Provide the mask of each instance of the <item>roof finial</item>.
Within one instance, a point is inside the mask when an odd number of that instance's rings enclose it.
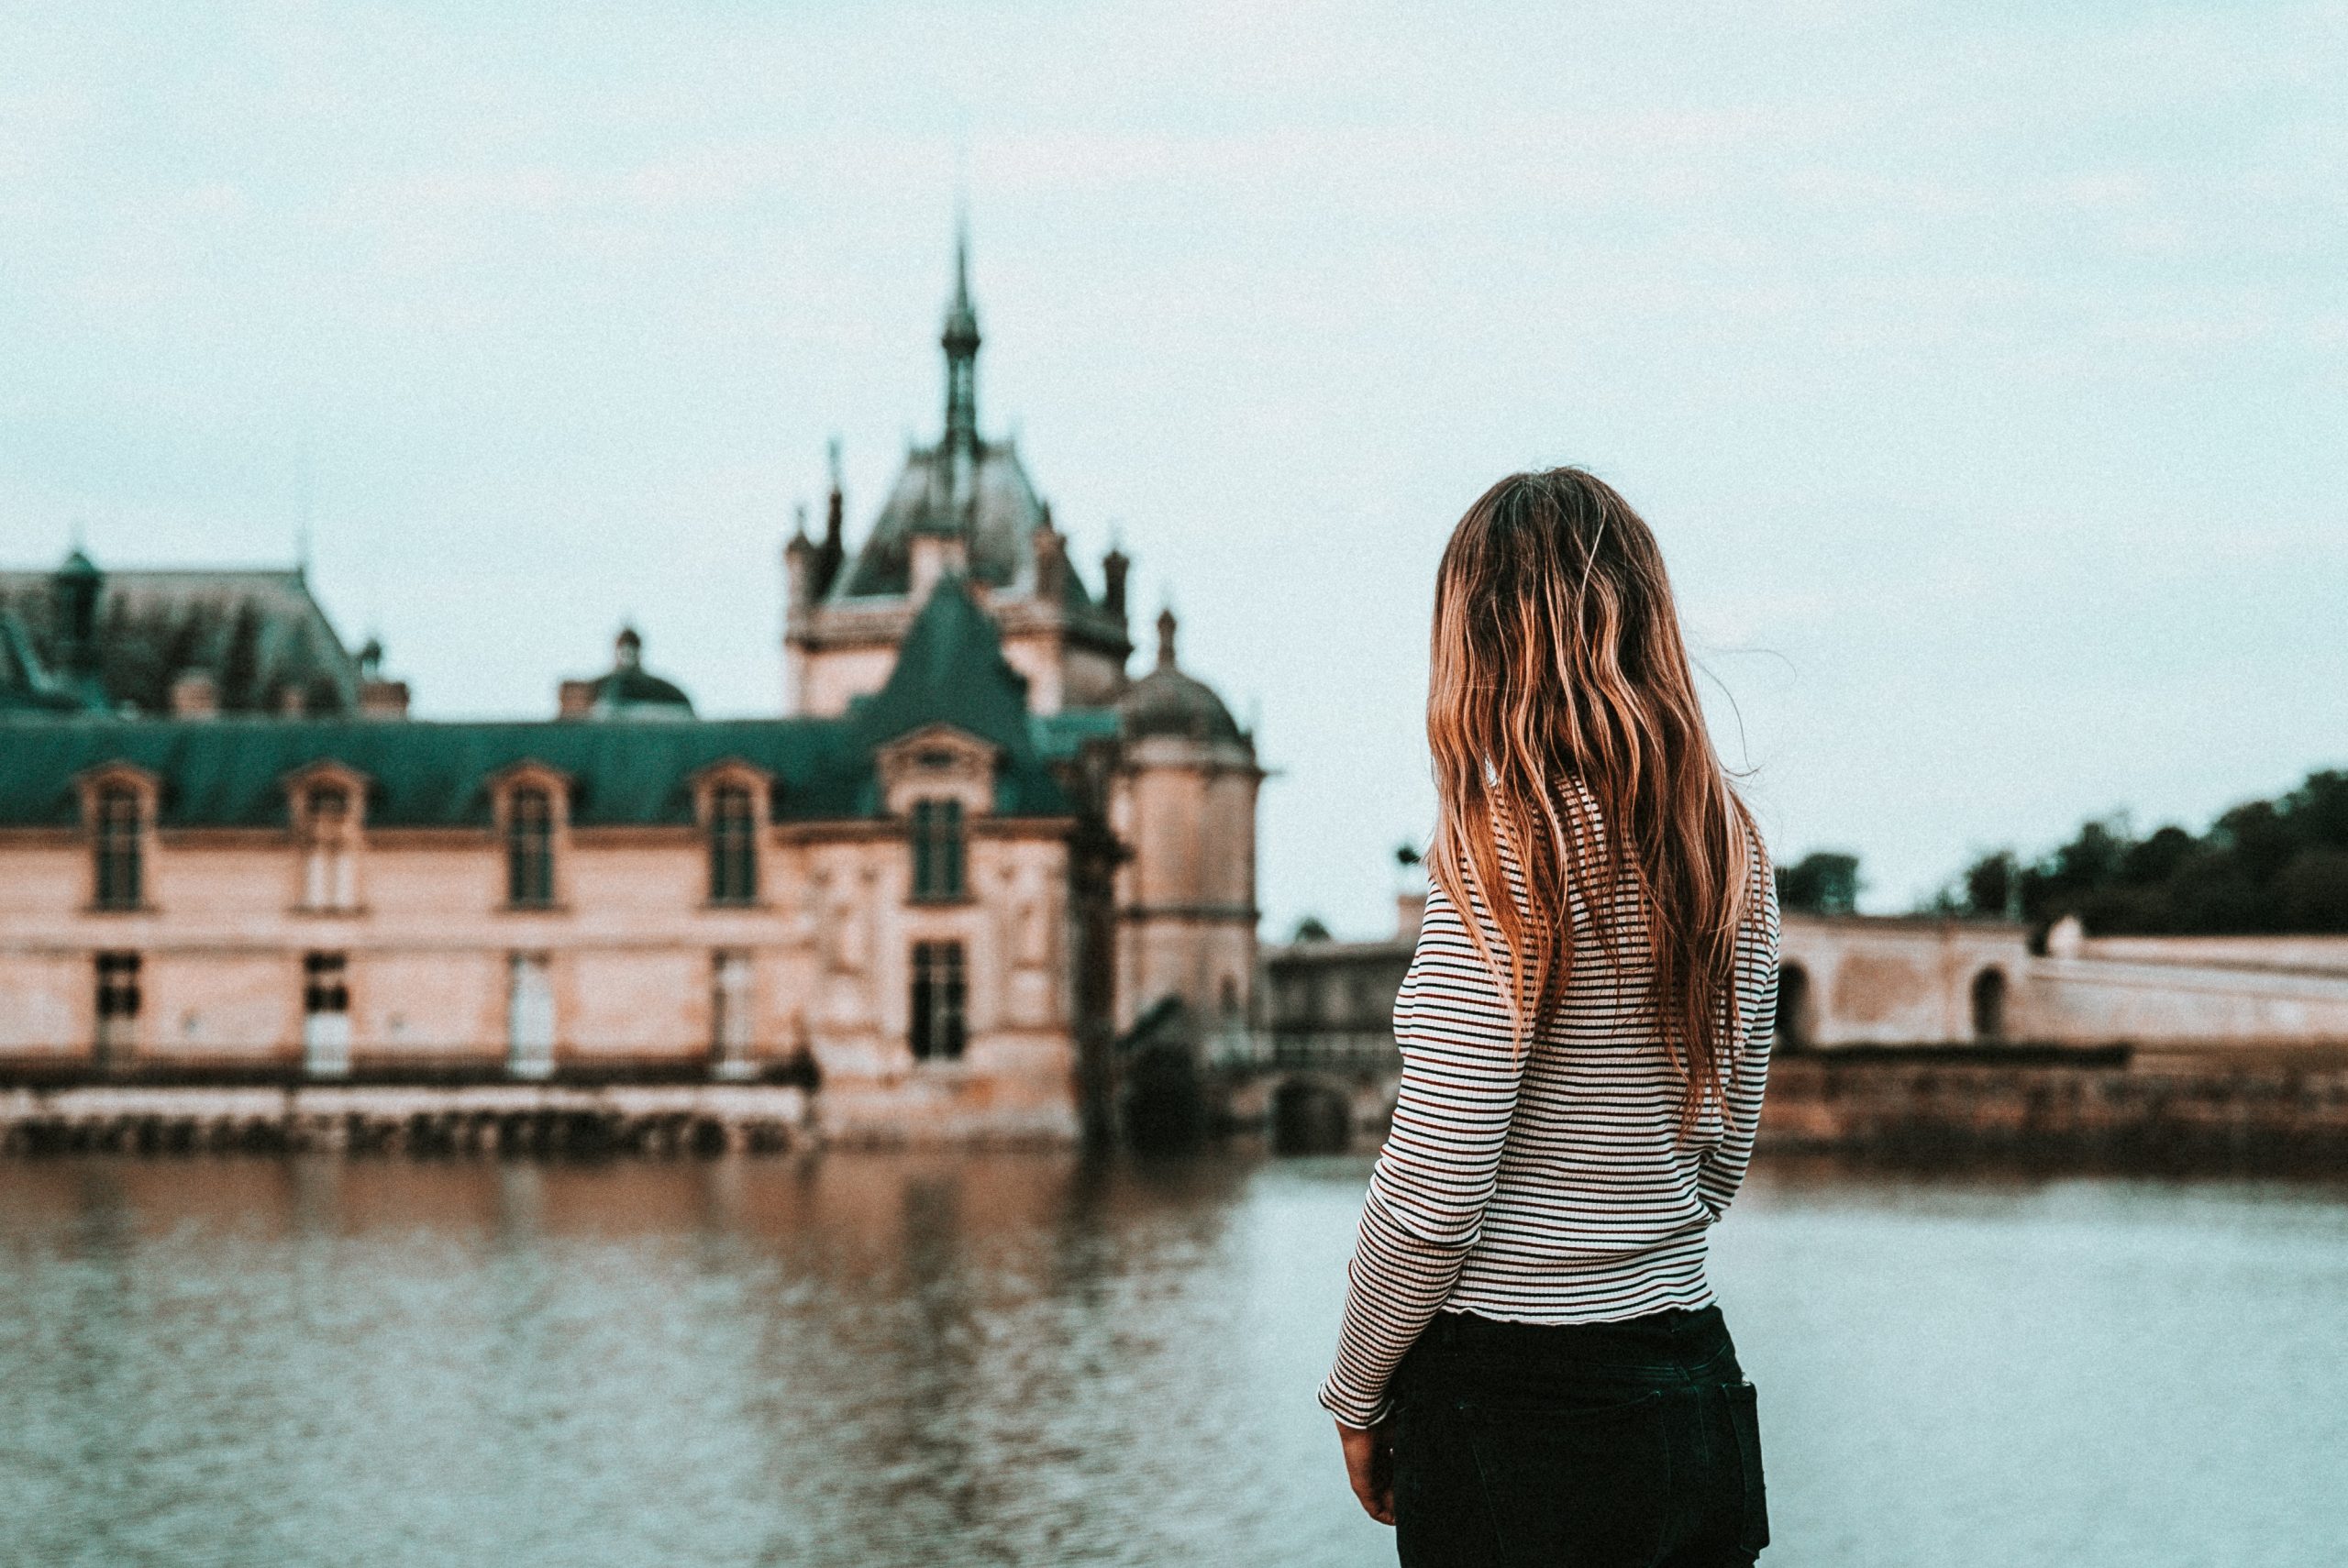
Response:
[[[1177,617],[1169,606],[1162,609],[1157,622],[1158,638],[1157,665],[1158,668],[1171,668],[1176,667],[1176,646]]]
[[[615,640],[615,668],[623,670],[634,669],[640,665],[642,639],[632,624],[624,624]]]

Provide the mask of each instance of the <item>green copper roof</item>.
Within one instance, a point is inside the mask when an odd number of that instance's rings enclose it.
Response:
[[[1007,816],[1068,815],[1074,808],[1047,767],[1024,708],[1024,684],[1004,660],[992,625],[956,582],[942,583],[909,632],[888,685],[841,718],[500,723],[274,719],[0,718],[0,826],[75,826],[80,821],[76,778],[105,763],[129,763],[162,778],[161,825],[274,827],[287,823],[286,778],[314,762],[337,761],[369,778],[368,821],[374,826],[484,826],[491,821],[489,784],[501,771],[526,760],[549,766],[572,778],[571,820],[581,826],[692,823],[693,775],[718,762],[737,759],[773,775],[778,821],[842,820],[879,814],[875,749],[933,723],[949,724],[1002,747],[995,809]]]
[[[1115,707],[1066,709],[1053,714],[1031,716],[1030,728],[1037,752],[1047,759],[1056,761],[1075,756],[1087,740],[1114,738],[1122,734],[1122,718]]]
[[[880,690],[852,704],[847,721],[863,745],[871,749],[931,724],[947,724],[997,745],[1002,752],[997,780],[997,812],[1062,814],[1073,809],[1047,767],[1026,704],[1027,682],[1005,660],[995,624],[971,599],[963,578],[951,574],[939,581],[904,635],[892,672]],[[869,812],[878,790],[859,804]]]
[[[993,622],[976,605],[960,576],[948,575],[937,583],[900,644],[896,663],[881,690],[854,705],[852,715],[859,733],[877,745],[933,723],[947,723],[1014,753],[1033,753],[1024,679],[1008,665]]]

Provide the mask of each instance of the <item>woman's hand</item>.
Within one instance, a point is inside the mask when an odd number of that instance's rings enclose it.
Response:
[[[1373,1518],[1390,1527],[1395,1523],[1392,1492],[1393,1479],[1393,1451],[1390,1419],[1367,1430],[1337,1423],[1350,1485],[1365,1511]]]

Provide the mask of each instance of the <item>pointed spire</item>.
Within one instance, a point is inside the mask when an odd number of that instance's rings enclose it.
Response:
[[[940,342],[947,358],[947,401],[943,447],[948,461],[958,467],[975,462],[979,442],[975,387],[975,360],[981,340],[969,284],[969,226],[966,213],[957,213],[954,294],[947,314]],[[957,499],[965,492],[958,482],[956,487]]]
[[[1157,664],[1158,668],[1172,668],[1176,667],[1176,646],[1177,619],[1170,606],[1163,609],[1156,621],[1158,637]]]

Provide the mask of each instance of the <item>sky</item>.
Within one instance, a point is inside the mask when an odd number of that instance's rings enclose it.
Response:
[[[780,710],[781,543],[843,441],[852,543],[942,401],[937,338],[958,188],[970,209],[983,425],[1019,447],[1088,571],[1113,538],[1134,557],[1137,633],[1163,602],[1181,616],[1180,657],[1254,727],[1263,763],[1261,890],[1268,935],[1315,912],[1343,934],[1378,935],[1391,922],[1392,848],[1433,825],[1422,716],[1432,569],[1450,525],[1492,479],[1522,466],[1582,463],[1622,489],[1663,540],[1719,739],[1780,861],[1830,847],[1860,854],[1867,909],[1910,909],[1988,848],[2047,849],[2091,814],[2191,824],[2348,756],[2348,5],[1354,4],[50,5],[0,0],[0,565],[51,564],[79,534],[102,566],[286,563],[306,525],[312,582],[349,640],[378,634],[426,717],[549,714],[559,678],[599,672],[624,622],[708,713]]]

